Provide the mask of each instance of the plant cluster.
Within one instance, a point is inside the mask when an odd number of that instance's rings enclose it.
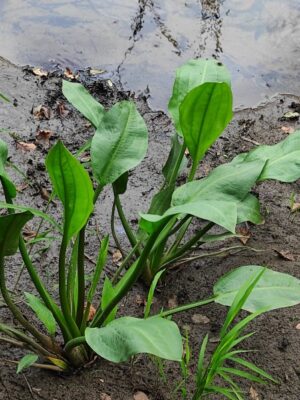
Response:
[[[172,139],[171,150],[163,170],[164,183],[152,200],[148,213],[140,213],[138,230],[134,231],[123,211],[121,197],[126,191],[129,171],[138,165],[146,155],[148,139],[147,126],[132,101],[119,101],[107,111],[81,84],[63,81],[63,94],[95,126],[95,134],[83,149],[90,149],[92,173],[92,180],[83,165],[59,141],[50,149],[45,164],[53,187],[53,194],[59,198],[63,207],[62,224],[49,215],[26,206],[15,205],[16,189],[5,169],[7,158],[7,145],[0,141],[0,177],[5,198],[0,207],[8,208],[8,214],[0,217],[0,287],[3,299],[19,325],[19,329],[0,323],[1,339],[17,346],[28,348],[31,352],[20,361],[19,370],[36,363],[39,357],[46,361],[44,367],[60,370],[81,366],[91,360],[94,353],[105,359],[115,362],[122,362],[139,353],[148,353],[158,357],[176,361],[182,361],[183,344],[179,328],[169,317],[173,314],[214,301],[231,307],[221,334],[221,341],[208,366],[204,367],[205,339],[200,353],[195,400],[213,390],[212,380],[217,372],[232,386],[218,391],[230,398],[241,398],[240,392],[228,375],[236,373],[222,366],[227,357],[251,369],[250,364],[237,358],[231,351],[241,340],[238,336],[249,321],[262,311],[300,303],[299,283],[296,278],[256,266],[246,266],[236,269],[217,283],[212,298],[162,312],[154,316],[150,315],[152,299],[157,282],[171,265],[185,259],[190,252],[199,251],[202,244],[235,236],[237,224],[247,221],[257,224],[262,221],[258,199],[251,192],[253,185],[272,178],[282,182],[292,182],[300,177],[300,132],[296,132],[283,141],[273,146],[260,146],[247,153],[240,154],[230,162],[216,167],[206,178],[195,179],[196,172],[207,151],[226,128],[232,117],[232,97],[229,73],[223,65],[213,60],[192,60],[177,70],[169,109],[176,131]],[[85,272],[85,230],[106,185],[112,185],[114,195],[111,223],[112,236],[123,255],[123,260],[112,281],[106,275],[98,298],[99,283],[104,274],[109,244],[108,235],[102,239],[91,283],[88,288]],[[35,216],[45,218],[60,235],[58,271],[59,303],[44,284],[37,268],[32,261],[22,234],[23,226]],[[44,326],[42,330],[24,316],[8,290],[5,269],[5,259],[19,251],[37,294],[25,293],[27,303]],[[127,317],[117,318],[118,305],[140,277],[150,285],[148,300],[144,318]],[[116,210],[124,227],[131,249],[127,251],[121,246],[114,227],[114,219]],[[255,313],[229,331],[230,325],[241,308]],[[186,183],[178,187],[178,178],[183,170],[188,170]],[[190,229],[194,220],[198,220],[200,227],[195,234]],[[187,166],[185,154],[188,149],[192,166]],[[90,319],[90,308],[98,303],[94,316]],[[268,378],[267,374],[251,366],[254,372]],[[211,234],[213,226],[221,228],[221,233]],[[278,285],[283,289],[279,296]],[[58,326],[62,335],[57,334]]]

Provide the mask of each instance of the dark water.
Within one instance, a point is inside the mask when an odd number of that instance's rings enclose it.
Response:
[[[170,93],[174,69],[190,58],[199,57],[218,57],[228,66],[232,74],[236,105],[253,105],[278,92],[300,94],[300,0],[119,0],[0,0],[0,56],[18,64],[80,68],[90,66],[107,70],[106,75],[119,82],[126,88],[139,92],[150,89],[152,107],[164,108]]]

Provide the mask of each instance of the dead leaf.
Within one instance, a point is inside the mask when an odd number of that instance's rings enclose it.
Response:
[[[50,143],[50,139],[54,134],[52,131],[48,130],[38,130],[36,134],[36,142],[45,146],[45,147],[49,147]]]
[[[112,256],[112,259],[113,263],[117,264],[122,258],[122,255],[119,249],[118,249],[116,250],[115,250]]]
[[[250,397],[253,400],[260,400],[259,397],[259,396],[255,389],[251,386],[249,391]]]
[[[210,323],[210,319],[206,316],[201,314],[194,314],[191,319],[192,319],[193,323],[196,324],[206,324]]]
[[[287,120],[292,120],[299,119],[300,115],[298,112],[294,112],[290,111],[284,114],[282,119]]]
[[[90,305],[89,313],[88,315],[88,319],[87,319],[89,322],[92,321],[96,313],[96,310],[94,306],[92,305]]]
[[[42,105],[38,105],[40,106],[33,107],[32,112],[35,118],[40,120],[43,119],[47,119],[49,120],[51,116],[51,110],[48,106]]]
[[[298,330],[300,330],[300,323],[298,323],[295,328]]]
[[[47,77],[49,73],[41,68],[40,67],[36,67],[32,69],[33,74],[40,77]]]
[[[108,71],[101,69],[95,69],[91,68],[89,71],[89,73],[91,76],[103,74],[104,73]]]
[[[58,114],[62,117],[64,117],[68,115],[69,114],[69,110],[67,110],[64,103],[63,102],[59,102],[57,105],[56,109]]]
[[[50,195],[46,188],[41,187],[40,190],[40,194],[42,198],[43,199],[49,201],[50,197]]]
[[[65,71],[64,72],[64,76],[72,80],[76,80],[79,76],[78,74],[76,75],[74,74],[70,68],[66,67]]]
[[[170,309],[178,307],[178,304],[177,297],[178,296],[174,295],[170,298],[169,297],[168,304],[168,308],[172,308]]]
[[[107,81],[108,86],[111,88],[113,87],[113,84],[111,80],[109,78]]]
[[[26,226],[23,232],[24,240],[27,241],[28,241],[35,238],[37,233],[36,231],[31,230],[27,227]]]
[[[139,391],[135,393],[133,397],[134,399],[135,400],[149,400],[148,396],[143,392],[141,391]]]
[[[18,192],[22,192],[29,186],[28,183],[24,182],[23,183],[17,186],[16,189]]]
[[[135,297],[135,303],[139,306],[144,306],[146,303],[145,297],[144,299],[140,294],[137,294]]]
[[[101,393],[100,396],[100,400],[111,400],[111,396],[109,396],[109,395],[105,393]]]
[[[33,143],[28,143],[20,141],[16,143],[17,149],[25,151],[34,151],[36,149],[36,145]]]
[[[294,212],[298,211],[300,208],[300,203],[295,202],[291,207],[291,211]]]
[[[293,127],[289,126],[282,126],[281,129],[283,132],[287,134],[291,134],[295,132],[295,129]]]
[[[288,261],[295,261],[295,258],[293,254],[288,251],[282,250],[280,250],[274,249],[277,254],[282,258]]]
[[[241,226],[237,228],[236,231],[238,234],[243,235],[238,239],[245,245],[246,245],[251,236],[251,233],[248,227],[246,226]]]

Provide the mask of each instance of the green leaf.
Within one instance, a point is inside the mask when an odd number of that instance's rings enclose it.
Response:
[[[96,131],[92,140],[91,149],[92,166],[94,175],[100,184],[104,185],[115,182],[122,174],[138,165],[146,155],[148,140],[147,128],[143,119],[137,110],[134,102],[123,101],[114,105],[104,116]]]
[[[264,273],[252,291],[242,308],[251,312],[255,312],[264,308],[271,310],[284,307],[288,307],[300,303],[300,280],[290,275],[274,271],[266,268]],[[215,284],[214,288],[215,302],[225,305],[230,306],[232,303],[241,286],[253,276],[263,270],[264,267],[253,265],[245,266],[235,269],[224,276]]]
[[[254,224],[260,224],[264,222],[264,220],[260,212],[260,205],[259,201],[254,195],[250,194],[248,194],[244,199],[237,204],[238,210],[237,209],[238,215],[238,223],[240,223],[248,221],[253,223]]]
[[[189,92],[196,87],[206,82],[224,82],[230,85],[231,80],[229,72],[225,66],[216,60],[209,60],[199,59],[197,60],[191,60],[176,70],[176,76],[173,87],[173,92],[168,105],[168,109],[172,117],[175,126],[178,133],[181,134],[181,131],[179,119],[179,109],[180,105],[187,94]]]
[[[127,171],[119,177],[113,184],[114,191],[115,195],[121,195],[125,193],[127,189],[128,179],[128,175],[129,177],[128,171]]]
[[[33,295],[29,293],[25,292],[25,296],[27,300],[27,303],[32,309],[36,314],[39,319],[45,326],[50,335],[55,335],[56,331],[56,322],[51,311],[50,311],[40,299]]]
[[[141,319],[129,317],[123,317],[112,322],[103,328],[87,328],[85,332],[86,341],[91,348],[99,355],[105,359],[115,362],[127,361],[131,357],[140,353],[147,353],[162,358],[175,361],[181,361],[183,348],[181,335],[177,326],[174,322],[158,317],[154,317],[146,319]]]
[[[108,277],[105,277],[104,285],[103,285],[101,301],[101,307],[103,311],[106,307],[115,296],[117,292],[117,291],[113,286],[111,282]],[[119,306],[115,306],[114,308],[106,319],[105,321],[105,325],[109,324],[110,322],[114,320]]]
[[[19,362],[17,368],[17,372],[18,374],[22,372],[23,370],[28,368],[35,363],[38,359],[38,355],[34,354],[26,354]]]
[[[274,179],[283,182],[292,182],[300,178],[300,130],[288,136],[285,140],[284,140],[274,145],[262,145],[245,154],[237,156],[233,161],[239,163],[244,161],[261,160],[267,161],[266,165],[258,181],[263,181],[269,179]]]
[[[237,208],[240,204],[247,196],[249,191],[259,177],[266,162],[259,160],[255,161],[239,164],[232,163],[224,164],[216,168],[205,178],[185,184],[175,190],[172,197],[171,208],[166,211],[162,216],[147,214],[141,214],[140,227],[150,233],[165,221],[169,216],[179,214],[186,214],[193,215],[199,218],[213,222],[223,227],[234,234],[237,221]]]
[[[0,176],[1,182],[4,188],[4,189],[9,195],[12,198],[16,197],[16,190],[15,186],[11,180],[10,179],[5,170],[5,168],[8,156],[8,150],[7,145],[4,141],[0,139]]]
[[[145,307],[144,314],[144,318],[148,318],[150,314],[152,304],[153,300],[154,293],[157,285],[162,275],[165,271],[165,269],[164,269],[155,274],[155,275],[153,279],[148,293],[146,306]]]
[[[29,220],[33,218],[33,214],[30,212],[24,212],[17,214],[12,214],[5,216],[0,216],[0,252],[3,256],[7,256],[15,254],[18,248],[19,244],[19,239],[21,231],[24,226]]]
[[[7,98],[4,94],[0,93],[0,99],[4,101],[5,102],[10,103],[10,99],[9,101],[8,96]]]
[[[232,95],[230,87],[225,83],[205,83],[191,90],[186,96],[180,106],[180,124],[184,139],[194,163],[197,165],[207,151],[224,130],[232,118]]]
[[[163,189],[154,195],[151,202],[149,209],[148,214],[161,215],[169,208],[171,203],[172,197],[175,187],[175,185],[170,187],[170,186]]]
[[[64,95],[70,103],[88,119],[94,126],[96,128],[98,127],[101,121],[104,114],[104,107],[98,102],[94,98],[85,88],[82,84],[78,83],[74,83],[64,80],[63,79],[62,91]]]
[[[172,146],[167,160],[162,170],[165,180],[167,184],[173,183],[173,172],[177,162],[177,160],[181,152],[182,146],[182,145],[179,141],[177,132],[172,136],[171,143],[172,141]],[[187,161],[185,157],[184,157],[179,168],[177,176],[175,178],[180,174],[185,167],[187,163]]]
[[[22,211],[26,211],[30,212],[34,216],[42,218],[48,222],[52,225],[60,232],[62,232],[61,226],[56,222],[56,220],[47,214],[37,209],[31,208],[31,207],[13,204],[2,202],[0,200],[0,208],[14,209],[15,210]]]
[[[56,193],[64,205],[64,232],[66,240],[70,240],[85,224],[93,209],[93,198],[94,194],[91,181],[87,172],[77,159],[65,148],[61,141],[58,141],[56,145],[50,150],[46,159],[46,166],[53,186]]]
[[[234,357],[230,356],[232,357],[227,358],[243,366],[260,375],[263,377],[272,381],[275,383],[278,383],[272,376],[254,364],[243,359],[239,357]]]

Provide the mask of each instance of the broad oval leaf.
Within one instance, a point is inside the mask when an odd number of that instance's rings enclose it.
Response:
[[[290,275],[274,271],[270,269],[266,268],[262,276],[259,280],[244,304],[243,309],[251,312],[255,312],[264,308],[271,310],[295,305],[300,303],[300,280]],[[232,303],[241,286],[253,276],[257,275],[265,267],[254,265],[249,265],[238,268],[230,272],[224,276],[215,284],[214,288],[215,302],[229,307]]]
[[[231,81],[230,73],[223,64],[215,60],[210,60],[199,59],[195,60],[191,60],[176,70],[176,77],[174,82],[172,95],[168,105],[168,109],[172,117],[175,126],[178,133],[182,135],[179,118],[179,109],[180,105],[187,94],[189,92],[196,87],[207,82],[224,82],[230,85]]]
[[[38,355],[34,354],[26,354],[19,362],[17,368],[17,374],[21,373],[24,370],[28,368],[35,363],[38,359],[39,358]]]
[[[136,354],[143,353],[151,354],[161,358],[176,361],[181,361],[183,348],[181,335],[177,326],[174,322],[160,317],[154,317],[146,319],[141,319],[130,317],[123,317],[112,322],[103,328],[87,328],[85,332],[85,337],[88,344],[95,352],[103,358],[116,363],[126,361]]]
[[[50,335],[55,335],[56,331],[56,322],[51,311],[50,311],[40,299],[30,293],[24,292],[28,304],[36,314],[38,318],[45,326]]]
[[[274,145],[263,145],[259,146],[248,153],[239,155],[232,161],[236,163],[241,163],[245,161],[260,160],[268,161],[258,181],[263,181],[268,179],[272,179],[284,182],[292,182],[300,178],[300,130],[288,136],[285,140],[284,140]]]
[[[264,222],[264,220],[260,212],[260,204],[258,199],[253,195],[249,193],[244,199],[237,204],[238,221],[237,222],[238,224],[244,222],[251,222],[254,224],[260,224]]]
[[[2,256],[7,256],[15,254],[18,248],[19,244],[19,239],[21,231],[24,226],[29,220],[33,218],[33,214],[28,211],[16,214],[12,214],[0,217],[0,252]]]
[[[5,170],[5,166],[7,161],[8,154],[8,150],[7,145],[4,141],[0,139],[0,179],[5,191],[8,193],[11,198],[17,197],[16,196],[16,188],[12,181],[10,179]]]
[[[64,205],[64,234],[69,241],[85,224],[93,209],[93,198],[94,194],[91,181],[87,172],[77,159],[66,149],[61,141],[58,141],[56,145],[50,150],[46,159],[46,166],[53,186],[56,193]]]
[[[79,111],[97,128],[101,121],[104,114],[104,108],[85,88],[82,84],[78,83],[70,82],[63,79],[62,90],[63,94],[72,105]]]
[[[194,163],[197,165],[207,151],[224,130],[232,118],[232,94],[231,89],[227,83],[213,83],[207,82],[195,88],[187,94],[180,106],[180,124],[184,139]]]
[[[143,119],[137,110],[134,102],[123,101],[114,105],[104,116],[92,140],[91,151],[93,174],[101,185],[115,182],[122,174],[138,165],[146,155],[148,140],[148,135],[147,128]]]

